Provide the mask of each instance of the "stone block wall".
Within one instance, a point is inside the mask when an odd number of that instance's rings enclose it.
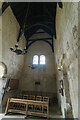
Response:
[[[63,79],[64,89],[64,96],[60,96],[62,95],[58,94],[59,101],[59,105],[61,102],[61,108],[63,115],[64,116],[68,117],[72,117],[77,118],[78,116],[78,3],[76,2],[65,2],[63,3],[63,7],[61,10],[59,7],[57,8],[56,23],[56,31],[57,39],[54,40],[54,46],[55,58],[56,68],[57,86],[58,90],[60,86],[59,84],[59,80],[62,79]],[[59,74],[58,66],[62,67],[61,74]]]

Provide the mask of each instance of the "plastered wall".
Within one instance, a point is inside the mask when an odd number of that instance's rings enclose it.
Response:
[[[0,60],[2,60],[2,16],[0,16]],[[0,2],[0,9],[2,5],[2,2]]]
[[[19,79],[19,87],[18,92],[21,93],[19,92],[23,90],[28,91],[38,91],[52,93],[56,94],[56,83],[55,70],[54,53],[52,51],[51,47],[46,43],[42,41],[36,42],[31,46],[30,47],[27,54],[25,55],[17,55],[11,51],[10,50],[11,47],[15,47],[14,46],[16,43],[19,32],[19,29],[20,27],[10,7],[8,7],[5,11],[2,16],[2,26],[1,30],[2,34],[2,40],[1,44],[2,49],[2,53],[0,57],[1,58],[0,61],[2,61],[6,64],[7,68],[7,73],[6,77],[8,78]],[[32,63],[32,56],[35,54],[39,54],[37,55],[44,54],[46,58],[46,63],[45,67],[41,67],[39,65],[36,69],[32,70],[29,66],[30,65],[31,67]],[[5,106],[8,98],[9,97],[16,95],[16,91],[14,92],[10,92],[5,94],[3,101],[3,106],[4,110],[3,111],[5,110]],[[20,39],[19,46],[22,49],[24,49],[25,45],[25,38],[23,35]],[[45,36],[41,35],[37,36],[33,36],[32,35],[33,39],[39,37],[39,38],[44,37],[42,38],[51,37],[47,34],[43,35]],[[35,85],[35,82],[39,81],[40,81],[40,85]]]
[[[11,47],[15,47],[14,46],[17,42],[16,43],[18,36],[19,32],[19,28],[20,28],[18,23],[14,15],[13,14],[13,13],[10,7],[8,7],[5,11],[2,16],[2,61],[6,64],[8,69],[7,70],[7,76],[13,78],[18,78],[20,77],[20,73],[21,73],[24,61],[24,56],[22,55],[17,55],[10,50]],[[24,36],[22,36],[19,43],[19,47],[23,49],[25,44],[23,43],[25,43],[25,39]]]
[[[70,2],[72,3],[65,2],[64,4],[63,2],[63,7],[61,10],[58,6],[57,10],[56,23],[56,27],[57,39],[55,40],[54,41],[55,60],[56,66],[56,70],[57,84],[58,90],[60,86],[59,83],[60,83],[59,80],[62,79],[63,79],[64,87],[64,96],[61,96],[61,94],[58,94],[59,102],[60,104],[61,102],[61,108],[63,115],[64,116],[68,117],[72,117],[77,118],[78,116],[78,3]],[[58,66],[59,66],[62,65],[63,67],[61,72],[58,71]]]
[[[5,11],[1,17],[0,15],[0,26],[1,24],[0,29],[0,62],[4,62],[4,63],[7,67],[7,73],[5,77],[9,78],[8,79],[12,78],[10,79],[19,79],[21,75],[23,67],[24,61],[24,57],[23,55],[19,55],[19,56],[14,53],[10,50],[11,47],[15,47],[14,46],[17,42],[16,43],[19,32],[19,29],[20,27],[10,7],[8,7]],[[17,91],[13,92],[7,92],[4,97],[3,100],[2,105],[3,103],[3,107],[5,106],[8,98],[9,97],[16,95],[16,93]],[[22,38],[21,36],[19,46],[22,50],[24,48],[25,42],[25,38],[22,34]],[[2,99],[2,90],[4,81],[2,79],[2,82],[0,82],[1,85],[0,86],[2,86],[2,88],[0,90],[1,97],[0,98],[0,102]],[[2,24],[1,22],[2,20]]]
[[[43,41],[38,41],[34,43],[33,43],[28,50],[28,52],[25,56],[24,63],[24,68],[22,74],[22,76],[20,80],[20,87],[19,85],[20,90],[32,91],[36,91],[47,92],[56,93],[56,85],[55,70],[54,54],[52,51],[51,47],[48,45],[50,44],[48,44]],[[33,69],[32,69],[28,66],[32,66],[32,59],[34,54],[35,56],[35,54],[39,55],[41,54],[45,55],[46,59],[46,63],[44,67],[42,66],[37,66],[37,68]],[[47,34],[41,35],[42,34],[38,35],[38,34],[36,35],[35,33],[35,35],[31,37],[31,39],[34,38],[39,38],[43,37],[41,38],[45,37],[43,38],[48,37],[48,38],[51,37]],[[39,81],[40,81],[40,85],[35,85],[35,82]]]
[[[78,44],[78,73],[80,73],[80,1],[78,4],[78,41],[79,39]],[[80,89],[80,85],[79,87],[80,83],[80,74],[78,74],[78,100],[79,102],[80,98],[80,91],[79,93]],[[80,120],[80,103],[78,102],[78,117]]]

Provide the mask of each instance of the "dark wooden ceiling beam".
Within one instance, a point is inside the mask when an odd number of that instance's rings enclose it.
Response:
[[[37,41],[44,40],[46,41],[49,40],[49,41],[53,39],[54,38],[48,37],[50,38],[40,38],[36,39],[38,38],[34,39],[29,39],[29,41],[32,41],[39,40]]]
[[[58,2],[59,7],[62,8],[63,8],[63,6],[62,2]]]
[[[47,9],[45,5],[45,7],[46,11],[53,22],[54,15],[53,17],[53,15],[48,8]]]
[[[34,40],[36,41],[33,41],[28,44],[28,48],[34,43],[39,40]],[[42,40],[39,41],[43,41],[49,44],[52,49],[52,44],[48,41]]]
[[[36,33],[36,31],[40,28],[38,27],[34,27],[24,32],[24,36],[25,34],[26,39],[29,39],[32,35]]]
[[[26,24],[25,29],[30,29],[30,28],[35,26],[38,25],[44,25],[49,26],[53,26],[54,22],[55,21],[46,21],[42,22],[37,22],[33,23],[31,22],[28,24]]]
[[[34,42],[39,41],[43,41],[47,43],[51,46],[53,53],[54,51],[53,40],[53,36],[54,34],[56,39],[56,24],[55,20],[56,14],[57,2],[55,3],[38,3],[40,4],[36,3],[38,4],[34,3],[30,3],[30,6],[29,3],[18,3],[14,2],[16,3],[11,2],[13,3],[7,2],[9,3],[4,3],[2,6],[2,13],[6,10],[9,5],[13,11],[14,14],[16,18],[20,25],[20,29],[19,34],[17,40],[18,43],[19,41],[19,40],[22,34],[24,33],[26,40],[26,49],[28,49]],[[28,39],[34,34],[41,34],[40,32],[36,32],[39,28],[40,30],[40,28],[44,30],[45,31],[41,33],[47,33],[52,37],[48,38],[44,38],[34,39]],[[58,2],[59,7],[62,8],[63,6],[62,2]]]
[[[22,32],[22,28],[20,26],[19,36],[18,34],[17,42],[19,42],[19,40],[21,36],[23,33]]]
[[[45,24],[37,23],[35,24],[34,24],[30,26],[25,28],[26,31],[32,28],[33,27],[40,26],[41,28],[41,26],[46,28],[50,30],[52,32],[54,30]]]
[[[47,22],[45,21],[49,22],[47,21],[52,22],[53,22],[54,18],[53,16],[53,20],[49,15],[41,15],[43,16],[39,15],[41,16],[33,16],[29,17],[27,21],[29,23],[38,22],[42,23],[40,22]],[[33,20],[34,20],[34,21],[33,22]]]
[[[43,29],[45,33],[49,34],[52,38],[53,36],[54,30],[52,28],[52,32],[49,28],[50,27],[39,26],[41,25],[37,26],[39,25],[29,28],[31,29],[26,29],[24,33],[24,34],[26,38],[27,39],[28,39],[34,34],[36,34],[36,31],[39,29]]]
[[[11,4],[11,2],[5,3],[7,2],[4,2],[1,9],[0,10],[0,17],[4,12]]]
[[[36,32],[35,34],[44,34],[46,32],[44,31],[40,32]]]
[[[19,35],[18,36],[17,41],[18,43],[21,36],[25,31],[25,27],[28,14],[30,3],[28,3],[28,8],[27,6],[26,11],[25,18],[24,19],[22,28],[20,27]]]

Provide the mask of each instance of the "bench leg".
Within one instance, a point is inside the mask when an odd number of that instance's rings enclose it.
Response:
[[[10,101],[10,97],[8,100],[6,109],[5,114],[6,116],[8,113],[9,105]]]
[[[27,118],[28,114],[28,102],[26,105],[26,117],[24,118]]]
[[[47,118],[49,118],[49,106],[47,104]]]

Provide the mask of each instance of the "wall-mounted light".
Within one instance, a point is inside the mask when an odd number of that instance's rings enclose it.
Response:
[[[63,66],[61,65],[62,66],[58,67],[58,70],[61,71],[63,70]]]
[[[27,53],[27,49],[26,46],[22,52],[22,50],[18,48],[18,44],[16,44],[14,49],[13,47],[9,49],[11,50],[11,51],[16,53],[17,55],[21,55],[19,54],[23,55]]]
[[[61,69],[62,68],[58,67],[58,70],[61,71]]]

